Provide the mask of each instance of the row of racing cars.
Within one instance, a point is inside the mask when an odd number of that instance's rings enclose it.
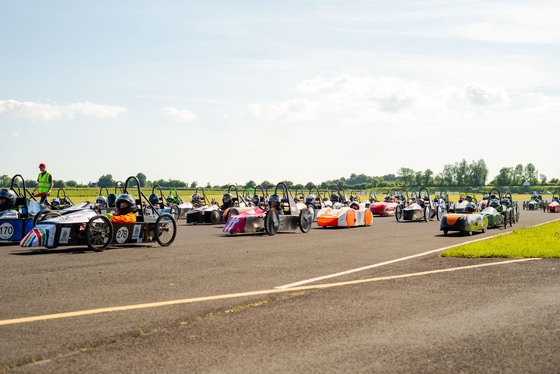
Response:
[[[314,185],[306,195],[301,187],[292,192],[285,183],[279,183],[270,191],[259,186],[240,193],[235,185],[231,185],[222,197],[221,204],[208,198],[203,188],[197,188],[189,202],[183,202],[175,189],[165,196],[160,186],[154,186],[148,198],[143,194],[135,177],[129,177],[125,183],[117,182],[113,194],[103,187],[94,203],[87,202],[74,205],[63,190],[59,190],[56,198],[44,205],[39,204],[26,188],[24,178],[17,174],[12,180],[11,187],[0,191],[0,241],[20,241],[21,247],[40,247],[53,248],[64,245],[86,245],[92,250],[101,251],[110,245],[156,242],[163,246],[169,245],[175,240],[178,220],[185,219],[188,225],[205,224],[223,224],[223,232],[230,234],[247,234],[252,233],[273,235],[278,232],[298,230],[307,234],[315,221],[319,227],[347,227],[370,226],[374,216],[395,216],[397,221],[429,221],[435,219],[440,221],[440,229],[445,235],[452,230],[471,234],[475,231],[485,231],[489,228],[513,226],[519,219],[519,206],[512,198],[511,191],[493,189],[478,202],[472,189],[460,195],[457,202],[452,202],[445,190],[433,197],[425,186],[417,192],[391,191],[379,202],[375,193],[371,192],[369,198],[362,202],[358,193],[351,192],[348,197],[344,189],[336,187],[322,193]],[[560,211],[558,198],[555,194],[551,203],[546,205],[545,211],[555,212]],[[112,217],[134,212],[134,222],[115,221]]]

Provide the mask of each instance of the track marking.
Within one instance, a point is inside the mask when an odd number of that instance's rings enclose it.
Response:
[[[407,278],[478,268],[510,264],[529,261],[540,260],[539,258],[529,258],[527,259],[519,259],[466,266],[413,273],[349,281],[306,286],[280,289],[271,289],[245,292],[210,296],[166,301],[122,306],[102,308],[69,312],[28,317],[0,320],[0,326],[10,325],[57,319],[67,318],[113,312],[134,310],[176,305],[208,301],[213,301],[260,295],[273,294],[331,288],[390,280]]]
[[[420,253],[383,262],[365,266],[340,272],[317,277],[284,285],[275,287],[275,289],[285,289],[299,286],[319,281],[338,277],[362,271],[395,263],[415,258],[420,257],[439,252],[442,252],[448,249],[460,246],[494,238],[512,233],[514,231],[509,231],[509,232],[498,234],[461,243]],[[522,228],[527,228],[536,227],[554,222],[560,220],[559,218],[550,221]]]

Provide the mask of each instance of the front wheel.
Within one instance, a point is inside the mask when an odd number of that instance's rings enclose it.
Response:
[[[395,212],[395,216],[397,221],[400,222],[402,220],[403,214],[403,209],[401,205],[397,205]]]
[[[97,215],[90,219],[87,223],[85,229],[85,236],[87,247],[94,251],[100,252],[107,248],[111,241],[113,237],[113,226],[109,218],[103,215]]]
[[[35,226],[41,221],[60,216],[60,213],[52,211],[48,209],[43,209],[36,214],[33,221],[33,226]]]
[[[266,213],[265,220],[265,230],[268,235],[271,236],[275,235],[278,231],[280,226],[280,216],[277,210],[273,209],[271,209]]]
[[[302,209],[299,215],[299,227],[302,232],[305,233],[309,232],[311,228],[313,220],[313,213],[307,208],[303,208],[305,209]]]
[[[431,219],[430,218],[431,212],[429,206],[426,206],[424,209],[424,221],[427,222]]]
[[[168,246],[173,243],[175,239],[177,230],[176,221],[172,215],[165,213],[158,217],[155,223],[155,230],[154,235],[157,242],[162,246]]]

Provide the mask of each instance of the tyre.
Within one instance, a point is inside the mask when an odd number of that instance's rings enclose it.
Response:
[[[226,216],[225,218],[224,216],[224,221],[226,222],[228,221],[230,217],[234,216],[239,215],[239,211],[235,208],[231,208],[228,212]]]
[[[155,223],[155,227],[154,234],[156,241],[162,246],[168,246],[174,242],[176,236],[177,230],[176,222],[172,215],[166,213],[158,217]]]
[[[299,215],[299,227],[302,232],[305,233],[309,232],[311,228],[313,221],[313,213],[307,208],[303,208],[305,209],[302,209]]]
[[[448,235],[448,230],[443,230],[444,234],[444,235]]]
[[[267,234],[271,236],[275,235],[278,231],[280,226],[280,216],[277,210],[273,209],[271,209],[266,213],[265,220],[265,230]]]
[[[211,217],[211,223],[215,225],[215,224],[219,224],[220,220],[220,214],[218,210],[214,210],[211,214],[210,219]]]
[[[85,237],[88,248],[96,252],[100,252],[107,248],[111,242],[113,237],[113,226],[109,218],[104,215],[97,215],[90,219],[87,223],[85,229]]]
[[[33,222],[33,226],[37,226],[38,222],[60,216],[60,213],[46,209],[43,209],[35,215]]]
[[[176,205],[172,205],[170,208],[170,213],[176,221],[178,220],[180,212],[179,207]]]
[[[403,214],[403,209],[402,205],[397,205],[395,212],[395,216],[397,221],[400,222],[402,220]]]
[[[507,229],[508,219],[508,215],[506,210],[504,213],[503,219],[504,229]]]
[[[424,209],[424,221],[427,222],[431,219],[430,218],[431,212],[429,206],[426,206]]]
[[[436,217],[437,221],[440,221],[443,214],[442,209],[443,209],[439,204],[436,209]]]
[[[514,213],[512,209],[509,214],[509,219],[510,227],[513,227],[513,225],[515,222]]]

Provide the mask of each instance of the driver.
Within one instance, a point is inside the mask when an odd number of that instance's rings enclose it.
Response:
[[[357,201],[353,201],[353,203],[352,201],[349,207],[355,210],[359,210],[360,208],[360,206],[358,202]]]
[[[60,200],[57,198],[53,198],[51,201],[50,206],[51,204],[52,209],[54,209],[56,210],[60,208]]]
[[[112,193],[108,195],[106,200],[107,206],[108,207],[112,207],[112,208],[116,207],[116,203],[117,195],[113,193]]]
[[[107,217],[114,223],[132,223],[136,222],[137,218],[134,212],[136,208],[136,202],[134,198],[129,194],[122,194],[117,197],[116,202],[117,210],[117,214],[107,213]]]
[[[176,202],[175,198],[171,195],[168,195],[166,198],[166,200],[168,204],[168,205],[172,205],[172,204],[176,203]]]
[[[270,210],[277,210],[280,215],[284,214],[282,207],[281,200],[280,196],[277,194],[273,194],[269,196],[268,201],[268,205]]]
[[[220,207],[221,210],[225,210],[233,206],[233,195],[229,193],[227,193],[223,195],[222,200],[223,205],[221,206]]]
[[[339,195],[337,194],[331,194],[330,199],[330,200],[333,204],[339,202]]]
[[[193,206],[198,207],[201,205],[202,197],[199,193],[194,193],[196,194],[191,195],[191,201],[193,205]]]
[[[15,205],[17,196],[15,192],[13,190],[3,189],[1,190],[0,191],[0,212],[12,209]]]
[[[159,196],[156,194],[151,194],[148,199],[150,203],[151,203],[153,207],[157,209],[160,208],[159,200]]]
[[[252,198],[252,202],[256,208],[257,207],[260,205],[260,204],[262,200],[261,201],[261,197],[257,194],[254,194]]]
[[[501,206],[500,205],[497,199],[493,199],[492,201],[491,199],[490,206],[492,207],[499,210]]]
[[[393,198],[390,196],[388,195],[384,197],[384,202],[393,202]]]
[[[96,198],[96,204],[100,206],[105,206],[106,204],[106,198],[102,195],[101,195]]]

